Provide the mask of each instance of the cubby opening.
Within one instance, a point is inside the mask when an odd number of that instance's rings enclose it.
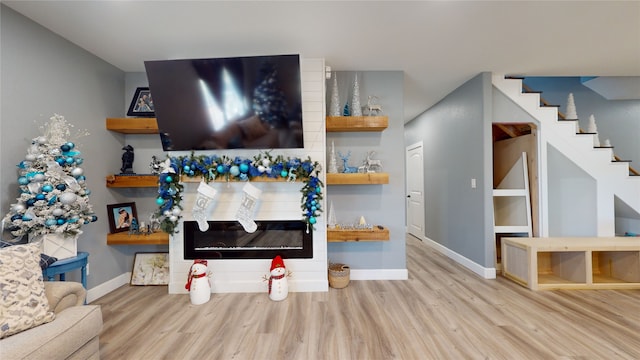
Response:
[[[592,271],[594,283],[619,283],[623,282],[630,283],[640,283],[640,251],[592,251]]]
[[[584,251],[569,251],[565,252],[537,252],[538,272],[538,284],[586,284],[587,280],[586,267],[586,256]]]

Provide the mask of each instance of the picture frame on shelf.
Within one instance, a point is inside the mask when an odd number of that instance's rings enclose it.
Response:
[[[158,285],[168,285],[169,281],[169,252],[143,252],[141,253],[136,253],[134,259],[130,284],[135,286]]]
[[[132,221],[137,218],[137,214],[135,202],[130,202],[126,203],[111,204],[107,205],[108,218],[109,222],[110,233],[116,233],[120,232],[129,231]]]
[[[148,87],[138,87],[136,90],[127,113],[128,116],[143,117],[155,117],[154,105],[150,90]]]

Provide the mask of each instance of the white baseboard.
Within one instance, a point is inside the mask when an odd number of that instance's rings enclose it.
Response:
[[[350,271],[350,280],[408,280],[408,269],[352,269]]]
[[[496,268],[486,268],[459,254],[434,241],[430,239],[425,236],[423,239],[424,244],[434,249],[477,274],[482,277],[486,279],[496,279]]]
[[[131,272],[127,272],[119,276],[90,289],[87,293],[87,303],[90,303],[109,293],[122,286],[129,283],[131,278]]]

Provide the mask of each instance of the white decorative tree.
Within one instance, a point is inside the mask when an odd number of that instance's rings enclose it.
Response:
[[[335,228],[337,223],[334,207],[333,202],[331,201],[329,210],[328,219],[328,225],[330,229],[334,229]]]
[[[332,141],[329,159],[329,162],[328,173],[338,173],[337,162],[335,151],[334,142]]]
[[[362,116],[362,108],[360,102],[360,95],[358,79],[357,80],[357,75],[356,73],[353,88],[352,100],[351,105],[351,115],[354,116]]]
[[[333,83],[332,87],[330,103],[329,112],[329,116],[340,116],[341,114],[341,106],[339,98],[339,93],[337,79],[337,75],[338,74],[334,73],[333,78]]]
[[[567,100],[565,119],[570,120],[576,120],[575,125],[576,123],[576,133],[580,133],[580,127],[577,114],[573,93],[569,93]]]
[[[597,126],[595,121],[595,117],[592,113],[589,117],[589,119],[587,131],[589,133],[593,133],[594,145],[594,147],[599,147],[600,145],[599,137],[598,132]]]

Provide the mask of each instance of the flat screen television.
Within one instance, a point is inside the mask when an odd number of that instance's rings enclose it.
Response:
[[[154,103],[154,108],[164,151],[196,150],[304,148],[301,92],[300,55],[273,55],[220,58],[144,61],[150,90]]]

